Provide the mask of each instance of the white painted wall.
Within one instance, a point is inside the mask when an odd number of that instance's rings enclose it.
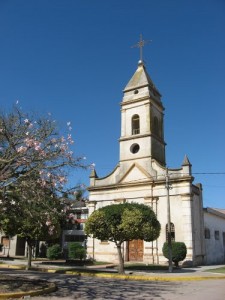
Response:
[[[205,239],[206,252],[205,261],[206,264],[216,264],[225,263],[225,214],[223,217],[216,214],[214,210],[209,208],[208,208],[204,210],[204,220],[205,228],[208,228],[210,231],[210,239]],[[215,237],[215,231],[219,231],[219,238],[218,241]]]

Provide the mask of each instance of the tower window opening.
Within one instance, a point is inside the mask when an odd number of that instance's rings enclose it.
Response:
[[[137,114],[133,116],[132,119],[132,135],[139,134],[140,132],[140,125],[139,114],[138,116]]]
[[[175,227],[173,223],[170,223],[171,235],[171,241],[175,241]],[[168,243],[168,233],[169,235],[168,228],[168,224],[166,224],[166,240]]]
[[[130,149],[131,153],[135,154],[139,152],[140,146],[139,145],[135,143],[136,144],[131,145]]]
[[[155,115],[154,119],[154,123],[153,127],[154,131],[155,134],[159,135],[159,122],[157,117]]]

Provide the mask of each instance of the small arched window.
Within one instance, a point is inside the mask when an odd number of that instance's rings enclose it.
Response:
[[[132,121],[132,135],[139,134],[140,132],[140,124],[139,115],[135,114],[134,116],[133,114]]]
[[[173,223],[170,223],[171,235],[171,241],[175,241],[175,227]],[[168,243],[168,233],[169,235],[168,228],[168,224],[166,224],[166,240]]]

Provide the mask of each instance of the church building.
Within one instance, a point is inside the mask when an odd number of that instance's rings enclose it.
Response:
[[[123,243],[123,255],[125,261],[138,261],[150,264],[162,264],[167,263],[167,259],[163,256],[162,249],[164,243],[168,238],[168,230],[170,230],[172,241],[184,242],[187,248],[187,255],[184,263],[194,265],[209,263],[225,263],[225,211],[203,210],[202,188],[201,184],[195,184],[191,164],[186,154],[180,167],[175,169],[168,169],[166,165],[164,130],[164,107],[161,99],[161,95],[147,72],[144,62],[140,59],[136,70],[123,91],[123,96],[121,104],[121,135],[119,141],[119,162],[113,171],[107,176],[103,178],[98,178],[96,170],[92,170],[90,177],[89,198],[88,206],[90,215],[95,210],[107,205],[128,202],[142,203],[151,207],[154,211],[161,225],[161,232],[159,238],[152,242],[146,242],[142,240],[134,240]],[[87,243],[88,256],[96,260],[112,262],[118,262],[116,245],[108,241],[103,241],[89,237]],[[218,254],[214,234],[216,230],[219,236],[220,254]],[[204,235],[211,230],[211,241]],[[204,214],[206,214],[208,224],[206,229],[204,222]],[[220,224],[218,230],[216,224]],[[211,253],[206,253],[210,249]]]

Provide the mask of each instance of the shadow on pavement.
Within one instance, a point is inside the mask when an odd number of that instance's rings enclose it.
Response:
[[[159,299],[163,299],[162,296],[164,294],[172,293],[176,287],[180,287],[180,283],[162,282],[134,282],[117,280],[105,279],[101,279],[101,280],[94,278],[74,276],[70,277],[64,275],[63,277],[55,281],[54,282],[58,285],[58,290],[46,296],[47,299],[51,299],[51,297],[56,297],[56,299],[62,298],[75,299],[108,299],[112,300],[139,299],[146,299],[150,300],[152,298],[159,297]]]

